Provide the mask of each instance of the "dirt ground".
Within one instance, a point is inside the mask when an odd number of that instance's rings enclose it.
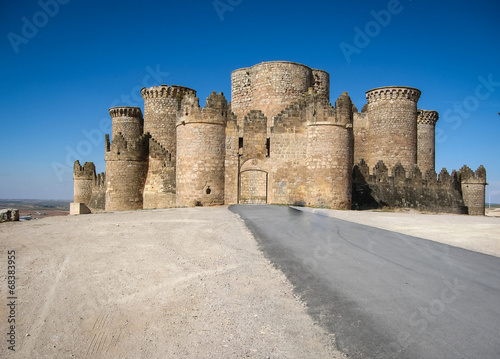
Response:
[[[225,207],[217,207],[106,213],[90,215],[45,218],[35,221],[0,224],[0,289],[0,331],[8,334],[9,301],[7,297],[7,251],[14,250],[16,278],[15,298],[15,352],[9,351],[5,333],[0,346],[0,358],[272,358],[344,358],[334,347],[335,339],[316,324],[307,314],[305,304],[297,298],[285,276],[271,265],[258,249],[255,241],[240,219]],[[422,237],[494,255],[500,256],[500,218],[406,213],[341,211],[307,209],[320,214]]]
[[[294,296],[293,289],[283,274],[274,268],[259,251],[255,241],[240,219],[225,207],[106,213],[81,216],[55,217],[26,222],[0,224],[0,286],[2,295],[0,301],[0,332],[4,333],[0,348],[1,358],[223,358],[342,358],[334,349],[334,338],[321,329],[307,314],[304,303]],[[9,309],[7,295],[7,253],[15,249],[16,286],[15,291],[15,352],[9,351],[7,341]]]

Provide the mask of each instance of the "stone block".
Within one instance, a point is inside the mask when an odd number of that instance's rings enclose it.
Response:
[[[90,209],[88,208],[86,204],[82,203],[70,203],[70,215],[89,214],[91,213]]]

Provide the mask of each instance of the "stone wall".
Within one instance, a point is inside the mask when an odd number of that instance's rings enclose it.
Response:
[[[90,202],[86,203],[88,207],[93,213],[105,210],[105,205],[106,183],[106,178],[105,173],[101,173],[96,176],[93,182],[92,193],[91,192]]]
[[[149,144],[148,172],[145,183],[143,209],[162,208],[168,208],[175,207],[176,203],[175,163],[172,159],[172,155],[154,139],[150,137]]]
[[[237,118],[228,109],[228,117],[226,125],[225,142],[225,155],[224,170],[225,174],[224,181],[224,202],[226,205],[238,203],[238,194],[239,148],[239,131],[237,125]]]
[[[237,118],[237,125],[242,131],[243,127],[243,118],[253,109],[253,100],[251,68],[243,68],[235,70],[231,74],[231,110]],[[240,134],[242,137],[242,132]]]
[[[386,166],[384,162],[380,161],[370,170],[366,162],[362,160],[353,168],[353,209],[368,209],[388,207],[395,208],[412,208],[425,211],[446,213],[465,214],[467,210],[459,190],[460,183],[454,170],[451,175],[443,168],[438,177],[435,171],[428,171],[424,176],[417,165],[408,170],[399,163],[392,167]]]
[[[328,103],[330,100],[330,77],[329,73],[323,70],[312,69],[313,81],[313,87],[315,91],[318,96],[324,98]]]
[[[267,156],[267,123],[268,121],[264,114],[260,111],[251,110],[245,117],[243,123],[243,147],[242,156],[243,162],[255,158],[262,160]]]
[[[305,160],[307,153],[307,143],[306,108],[308,105],[308,95],[290,106],[277,116],[271,133],[270,144],[270,161],[272,165],[269,181],[269,199],[270,203],[286,204],[305,205],[307,197],[306,189],[307,173],[307,168]]]
[[[368,131],[369,121],[367,112],[357,112],[357,110],[353,112],[353,129],[354,143],[353,147],[354,153],[354,162],[357,162],[362,159],[367,159],[370,153],[370,150],[368,142]]]

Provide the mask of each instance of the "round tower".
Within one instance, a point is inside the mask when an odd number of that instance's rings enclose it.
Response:
[[[467,166],[463,166],[458,173],[462,195],[464,203],[467,208],[467,213],[470,215],[485,215],[485,186],[487,185],[486,180],[486,171],[482,165],[474,172]]]
[[[244,116],[251,110],[261,110],[268,119],[268,130],[272,125],[272,118],[306,94],[311,87],[318,91],[319,95],[329,99],[329,76],[327,72],[320,70],[314,70],[303,64],[285,61],[271,61],[257,64],[249,68],[244,68],[233,71],[231,76],[232,82],[232,96],[231,106],[232,110],[238,117],[238,123],[241,127]]]
[[[435,125],[439,118],[438,112],[434,111],[418,110],[417,125],[417,163],[422,173],[425,174],[428,170],[435,171]]]
[[[142,115],[139,108],[122,107],[115,107],[109,110],[112,120],[112,143],[110,143],[108,134],[106,137],[106,150],[105,154],[106,166],[106,180],[107,184],[106,189],[105,210],[122,210],[143,209],[143,195],[144,185],[148,169],[148,154],[149,140],[150,136],[142,134],[142,131],[138,132],[138,123],[142,123]],[[127,121],[126,123],[136,123],[136,125],[122,126],[125,111],[128,118],[131,113],[136,113],[135,121]],[[133,129],[133,132],[126,129]],[[119,127],[123,131],[118,131]]]
[[[177,141],[176,192],[177,206],[216,205],[224,205],[224,173],[225,151],[225,134],[228,108],[227,102],[222,94],[212,93],[206,103],[206,108],[202,109],[198,106],[199,100],[193,94],[185,96],[182,102],[182,111],[176,127]]]
[[[366,162],[370,168],[374,167],[378,161],[382,160],[390,169],[399,162],[408,170],[414,166],[417,162],[417,103],[421,94],[419,89],[408,87],[381,87],[366,92],[366,96],[368,105],[369,130],[368,134],[369,147]]]
[[[164,85],[147,88],[141,88],[141,94],[144,100],[144,131],[150,133],[152,137],[162,146],[175,158],[176,150],[176,117],[180,104],[181,99],[188,93],[196,95],[196,91],[190,88],[174,85],[170,86]]]
[[[137,107],[114,107],[109,109],[109,113],[112,119],[112,139],[114,139],[117,134],[121,133],[127,142],[133,141],[139,137],[143,134],[143,130],[144,122],[142,115],[141,109]]]
[[[89,205],[92,193],[93,184],[96,177],[95,166],[92,162],[85,162],[82,167],[77,159],[74,164],[74,203],[83,203]]]
[[[306,162],[308,170],[308,198],[306,202],[308,206],[333,208],[338,209],[351,209],[352,194],[352,172],[353,160],[352,137],[352,102],[347,93],[343,93],[336,102],[336,111],[331,111],[325,106],[315,106],[312,118],[308,118],[307,129],[307,149]]]

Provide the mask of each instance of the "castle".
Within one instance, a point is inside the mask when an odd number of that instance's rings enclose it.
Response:
[[[359,209],[385,206],[413,208],[439,212],[484,215],[486,172],[482,165],[474,172],[466,166],[450,174],[445,168],[437,175],[435,168],[435,127],[439,113],[416,108],[421,92],[415,88],[398,86],[377,88],[366,92],[367,103],[359,113],[346,92],[339,96],[334,107],[329,103],[330,81],[327,72],[293,62],[271,61],[233,71],[231,75],[231,103],[227,102],[223,94],[214,92],[207,98],[205,108],[201,108],[195,90],[186,87],[163,85],[140,90],[144,101],[144,115],[139,107],[114,107],[109,110],[112,121],[111,139],[106,134],[105,149],[106,172],[96,175],[94,163],[86,162],[82,167],[77,160],[74,167],[74,201],[71,213],[105,210],[120,210],[260,203],[300,205],[338,209]]]

